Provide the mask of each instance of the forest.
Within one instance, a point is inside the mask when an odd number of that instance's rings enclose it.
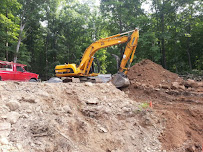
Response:
[[[0,60],[11,61],[26,64],[29,71],[34,72],[39,74],[41,79],[44,80],[54,76],[54,66],[66,63],[74,63],[79,64],[80,60],[86,48],[95,41],[106,37],[138,28],[140,33],[139,40],[133,63],[139,62],[143,59],[149,59],[161,65],[166,69],[179,74],[190,73],[197,72],[195,73],[203,74],[203,16],[203,4],[202,0],[99,0],[22,0],[1,0],[0,11]],[[116,60],[113,54],[121,57],[126,45],[119,45],[102,49],[94,55],[99,61],[101,68],[101,73],[117,73]]]

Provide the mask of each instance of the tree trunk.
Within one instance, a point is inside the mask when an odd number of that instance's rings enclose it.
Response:
[[[47,71],[48,65],[48,58],[47,54],[48,50],[48,33],[46,37],[45,50],[45,61],[46,65],[45,70],[45,75],[46,81],[48,77],[47,73],[48,69]]]
[[[190,37],[187,37],[187,47],[186,51],[188,56],[188,60],[190,71],[192,71],[191,57],[190,52]],[[189,22],[188,31],[189,35],[191,32],[191,26]]]
[[[24,29],[25,26],[26,25],[21,23],[19,36],[17,46],[16,48],[16,52],[14,56],[14,63],[18,62],[17,61],[17,58],[20,46],[22,38],[22,33]]]
[[[5,51],[6,55],[5,55],[7,62],[8,60],[8,28],[6,26],[6,34],[7,32],[5,47],[6,45],[6,53]],[[6,8],[6,17],[8,17],[8,10]]]
[[[190,53],[190,38],[188,36],[187,41],[187,49],[186,49],[188,57],[188,60],[190,71],[192,71],[191,56]]]
[[[161,42],[162,46],[161,44],[162,56],[162,64],[163,68],[166,68],[166,60],[165,49],[165,45],[164,32],[165,32],[164,25],[164,0],[163,1],[163,3],[161,15],[161,25],[162,35]]]
[[[120,46],[120,57],[119,66],[121,63],[121,61],[123,57],[123,51],[124,53],[123,48],[124,47]],[[121,14],[119,16],[119,23],[120,33],[122,33],[122,27]]]

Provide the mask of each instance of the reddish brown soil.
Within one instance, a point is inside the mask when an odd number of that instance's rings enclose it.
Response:
[[[171,83],[175,81],[182,83],[182,79],[178,77],[178,75],[170,72],[164,69],[159,65],[156,64],[149,60],[144,60],[139,63],[133,66],[130,70],[128,76],[131,81],[131,85],[124,90],[128,95],[132,99],[139,102],[148,102],[152,101],[153,107],[159,114],[163,119],[165,123],[165,130],[160,137],[160,141],[162,142],[163,149],[170,151],[202,152],[203,136],[203,92],[197,91],[195,90],[200,90],[203,88],[185,89],[171,89]]]
[[[176,81],[180,81],[181,80],[178,76],[178,75],[167,70],[163,69],[163,67],[149,60],[143,60],[132,67],[128,73],[128,78],[132,81],[146,84],[155,86],[158,84],[165,84],[163,85],[169,84],[172,82]]]

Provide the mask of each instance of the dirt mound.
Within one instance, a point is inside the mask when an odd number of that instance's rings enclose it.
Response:
[[[143,106],[129,99],[125,93],[117,89],[111,83],[103,84],[84,83],[80,84],[68,83],[67,84],[61,83],[54,84],[44,83],[30,83],[8,82],[0,82],[0,151],[9,152],[81,152],[120,152],[127,151],[131,152],[135,151],[159,151],[161,148],[161,144],[158,139],[163,129],[162,122],[153,110],[149,109],[144,110]]]
[[[148,60],[143,60],[140,62],[131,67],[129,72],[128,73],[128,78],[129,78],[131,82],[136,82],[149,85],[156,86],[159,84],[168,85],[175,81],[180,81],[181,79],[178,75],[169,71],[165,69],[161,66],[147,59]]]
[[[149,60],[144,60],[132,67],[129,72],[128,76],[131,81],[131,85],[127,88],[124,89],[124,90],[132,100],[144,103],[147,102],[152,101],[154,108],[160,115],[165,121],[165,127],[164,131],[160,137],[160,141],[162,142],[163,149],[166,149],[168,151],[175,151],[179,152],[186,151],[196,152],[200,152],[202,148],[203,138],[203,130],[202,132],[203,124],[203,87],[202,82],[196,82],[192,80],[184,81],[175,74],[168,71],[163,68],[155,63]]]

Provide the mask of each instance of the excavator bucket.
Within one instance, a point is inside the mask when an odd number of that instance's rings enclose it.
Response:
[[[126,87],[130,85],[130,82],[128,78],[122,73],[116,73],[118,74],[114,74],[112,77],[111,81],[117,88],[121,88]]]

